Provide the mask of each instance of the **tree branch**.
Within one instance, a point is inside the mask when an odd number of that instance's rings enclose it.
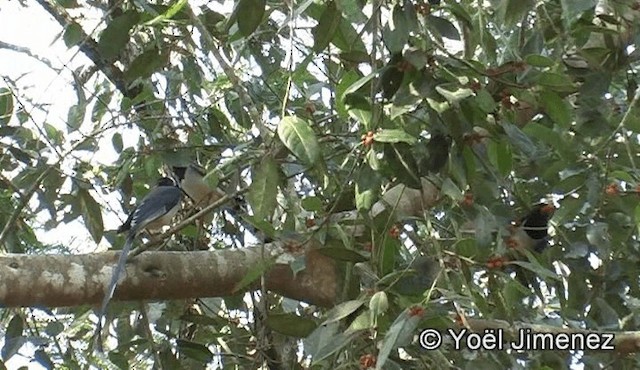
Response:
[[[234,294],[236,285],[256,267],[275,259],[277,263],[265,274],[267,289],[290,298],[326,307],[334,305],[341,282],[334,260],[311,249],[302,248],[299,255],[304,254],[306,259],[306,269],[294,275],[287,263],[296,254],[287,252],[288,246],[280,241],[265,245],[265,258],[261,257],[261,248],[257,247],[229,250],[179,252],[146,252],[127,264],[125,277],[115,291],[114,300],[164,300],[227,296]],[[4,307],[31,306],[61,307],[100,303],[110,279],[118,257],[117,251],[93,254],[73,255],[11,255],[0,257],[0,300]]]

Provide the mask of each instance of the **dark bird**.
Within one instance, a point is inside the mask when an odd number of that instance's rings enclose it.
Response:
[[[450,136],[440,133],[434,133],[426,145],[428,157],[420,162],[420,169],[423,176],[429,173],[438,173],[446,164],[449,157],[449,152],[452,140]]]
[[[507,242],[509,247],[516,249],[520,248],[525,249],[532,250],[539,253],[543,251],[548,245],[549,238],[548,231],[548,224],[555,210],[555,206],[548,204],[543,203],[535,205],[528,214],[520,219],[510,229],[510,236]]]
[[[128,232],[126,240],[119,257],[117,265],[113,271],[112,278],[105,293],[100,310],[98,318],[98,324],[94,335],[97,345],[98,350],[102,350],[101,341],[102,319],[105,315],[108,304],[112,298],[120,276],[123,271],[127,258],[129,252],[136,236],[145,230],[156,230],[164,226],[169,224],[179,209],[182,196],[182,191],[178,188],[173,180],[164,176],[158,181],[156,186],[144,197],[140,203],[130,214],[126,221],[117,229],[117,233],[121,233]]]

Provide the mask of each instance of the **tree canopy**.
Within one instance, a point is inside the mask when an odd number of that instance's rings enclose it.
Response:
[[[49,368],[293,368],[393,369],[416,368],[638,368],[640,345],[640,170],[640,94],[638,89],[640,2],[633,0],[523,0],[335,1],[57,0],[22,1],[10,5],[22,16],[54,19],[57,29],[50,42],[67,50],[62,58],[51,49],[35,50],[0,40],[2,52],[32,63],[34,70],[22,76],[5,72],[0,90],[0,246],[5,254],[0,273],[3,366],[23,358]],[[196,162],[206,168],[205,182],[227,194],[200,214],[186,202],[172,229],[146,243],[109,309],[104,354],[96,353],[90,337],[96,322],[93,308],[101,297],[101,268],[114,262],[112,253],[87,254],[106,246],[118,250],[125,240],[114,228],[170,167]],[[491,333],[505,334],[504,342],[518,338],[518,331],[604,338],[615,332],[614,351],[596,346],[550,350],[477,349],[470,340],[457,350],[454,336],[465,330],[488,339]],[[554,207],[547,249],[523,249],[510,237],[524,216],[541,203]],[[76,100],[66,102],[66,119],[62,123],[49,115],[47,81],[25,82],[38,69],[45,69],[67,82]],[[441,335],[442,345],[428,350],[420,343],[431,328]],[[70,248],[71,238],[81,231],[91,235],[83,249]],[[68,235],[69,244],[50,243],[46,234]]]

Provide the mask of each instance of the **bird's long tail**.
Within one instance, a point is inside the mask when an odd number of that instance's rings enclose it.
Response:
[[[98,315],[98,320],[96,329],[94,333],[94,340],[96,348],[99,352],[103,352],[101,336],[103,316],[105,316],[107,307],[115,291],[118,281],[127,261],[127,257],[134,240],[135,234],[129,233],[119,257],[118,262],[112,275],[112,278],[106,291]]]

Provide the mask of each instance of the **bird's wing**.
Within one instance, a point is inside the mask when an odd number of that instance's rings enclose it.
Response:
[[[179,188],[174,186],[161,186],[153,189],[145,196],[140,204],[133,213],[131,224],[131,228],[136,234],[144,229],[151,223],[157,220],[163,216],[169,213],[179,205],[181,198],[181,192]]]

